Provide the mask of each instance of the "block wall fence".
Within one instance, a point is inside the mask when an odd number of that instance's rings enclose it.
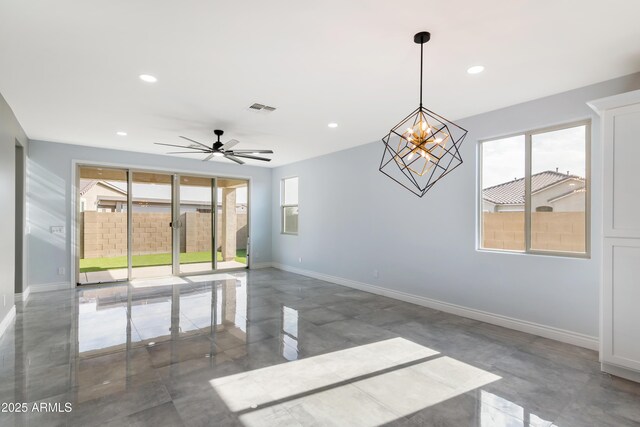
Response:
[[[84,211],[80,217],[80,259],[125,256],[127,255],[127,212],[106,212]],[[171,252],[171,229],[169,225],[171,218],[170,213],[137,213],[133,212],[133,255],[138,255]],[[190,212],[182,214],[180,219],[182,223],[180,249],[181,253],[210,251],[211,213]],[[236,249],[246,249],[247,243],[247,214],[237,214]],[[217,234],[221,237],[221,221],[218,221]]]
[[[532,224],[531,239],[532,248],[536,249],[572,252],[585,252],[585,214],[581,212],[533,212],[531,220]],[[483,248],[518,250],[524,250],[525,243],[524,224],[524,212],[483,212]]]

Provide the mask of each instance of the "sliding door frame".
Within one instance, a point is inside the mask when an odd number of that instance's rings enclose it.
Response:
[[[106,168],[124,170],[127,175],[127,281],[132,280],[132,231],[132,202],[133,172],[166,174],[172,176],[172,225],[175,225],[175,220],[180,218],[176,213],[179,207],[179,185],[175,185],[177,179],[179,183],[180,176],[198,176],[212,179],[212,269],[204,272],[190,273],[179,273],[179,247],[178,243],[180,228],[172,228],[172,275],[177,277],[208,274],[220,272],[239,271],[251,268],[251,200],[252,178],[247,176],[224,174],[211,174],[194,172],[181,169],[142,166],[137,165],[74,159],[71,162],[71,252],[70,267],[71,287],[107,284],[116,282],[104,282],[80,284],[79,280],[80,270],[79,266],[80,216],[80,207],[78,195],[80,179],[80,168]],[[219,178],[226,178],[247,181],[247,247],[246,252],[247,262],[246,266],[221,270],[217,269],[217,248],[218,240],[217,225],[218,221],[217,206],[217,186]]]

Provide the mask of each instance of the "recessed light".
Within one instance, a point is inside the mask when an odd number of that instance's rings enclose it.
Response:
[[[115,133],[119,136],[127,136],[127,132],[121,131],[119,131]]]
[[[157,82],[157,78],[154,76],[146,74],[142,74],[138,77],[143,81],[149,83],[153,83]]]
[[[338,124],[334,122],[330,123],[328,125],[329,128],[337,128],[338,126]]]
[[[484,66],[480,65],[475,65],[477,66],[471,66],[471,67],[467,69],[467,73],[472,74],[476,74],[480,73],[484,71]]]

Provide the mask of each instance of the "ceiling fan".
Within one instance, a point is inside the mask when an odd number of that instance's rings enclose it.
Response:
[[[192,151],[182,151],[170,152],[166,154],[185,154],[200,153],[207,154],[203,161],[207,161],[214,157],[224,157],[239,164],[245,163],[241,158],[265,161],[269,161],[272,159],[256,156],[258,154],[273,154],[272,150],[247,149],[237,150],[231,150],[240,141],[232,139],[225,143],[220,142],[220,137],[224,134],[223,130],[215,129],[214,133],[217,137],[217,141],[210,146],[204,144],[184,136],[179,137],[193,143],[187,146],[162,143],[154,143],[158,145],[183,148]]]

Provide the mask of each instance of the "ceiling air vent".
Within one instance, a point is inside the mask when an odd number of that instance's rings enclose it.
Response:
[[[258,103],[255,103],[249,106],[249,110],[268,112],[272,112],[276,110],[276,108],[274,107]]]

